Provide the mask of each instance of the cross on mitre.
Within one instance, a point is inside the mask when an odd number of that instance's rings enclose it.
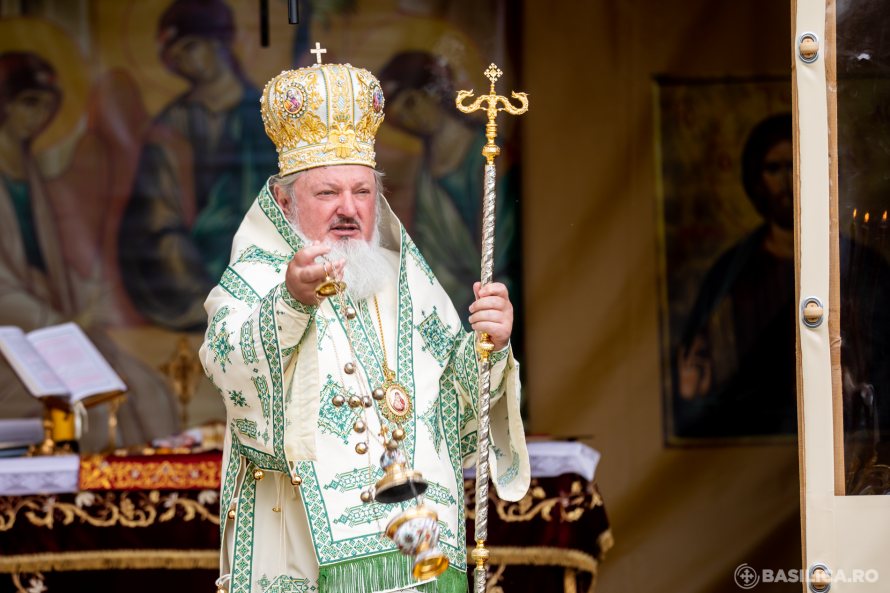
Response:
[[[310,53],[315,54],[318,65],[322,63],[322,58],[321,54],[327,53],[327,50],[321,47],[319,42],[316,42],[315,49],[310,50]]]

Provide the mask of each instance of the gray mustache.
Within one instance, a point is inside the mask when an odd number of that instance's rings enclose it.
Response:
[[[349,217],[339,217],[331,224],[330,228],[338,226],[342,224],[346,224],[353,225],[361,229],[361,224],[357,219]]]

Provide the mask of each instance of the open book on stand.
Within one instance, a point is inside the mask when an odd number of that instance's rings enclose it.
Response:
[[[68,323],[37,329],[26,334],[20,328],[12,326],[0,326],[0,349],[27,389],[36,398],[56,397],[71,404],[82,402],[89,407],[126,392],[127,386],[77,324]]]

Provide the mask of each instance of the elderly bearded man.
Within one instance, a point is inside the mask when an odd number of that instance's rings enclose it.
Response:
[[[414,590],[447,593],[467,590],[462,466],[475,460],[478,365],[473,333],[464,332],[452,303],[381,194],[380,174],[374,170],[373,138],[383,118],[384,96],[374,75],[348,65],[321,64],[281,74],[268,83],[261,102],[266,131],[279,149],[279,173],[263,187],[234,238],[231,263],[205,303],[210,320],[201,356],[206,372],[226,401],[229,425],[222,489],[222,542],[220,588],[234,592],[311,591],[343,593]],[[477,287],[470,320],[474,329],[490,333],[497,349],[492,356],[491,474],[502,499],[517,500],[528,490],[529,466],[519,409],[518,367],[508,346],[514,316],[505,286],[499,284]],[[369,435],[397,433],[407,462],[429,483],[423,502],[438,514],[440,547],[451,566],[435,580],[420,581],[412,575],[412,557],[402,555],[382,533],[388,521],[413,503],[384,504],[371,500],[374,483],[384,475],[379,462],[385,446]],[[327,275],[344,278],[345,294],[321,300],[315,290]]]

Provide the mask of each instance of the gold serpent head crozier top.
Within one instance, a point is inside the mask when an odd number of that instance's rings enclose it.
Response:
[[[319,166],[356,164],[374,167],[376,163],[374,148],[375,135],[383,119],[384,96],[378,80],[368,71],[345,64],[315,64],[309,67],[285,71],[268,81],[261,97],[261,112],[266,132],[276,146],[279,157],[279,172],[282,176]]]

